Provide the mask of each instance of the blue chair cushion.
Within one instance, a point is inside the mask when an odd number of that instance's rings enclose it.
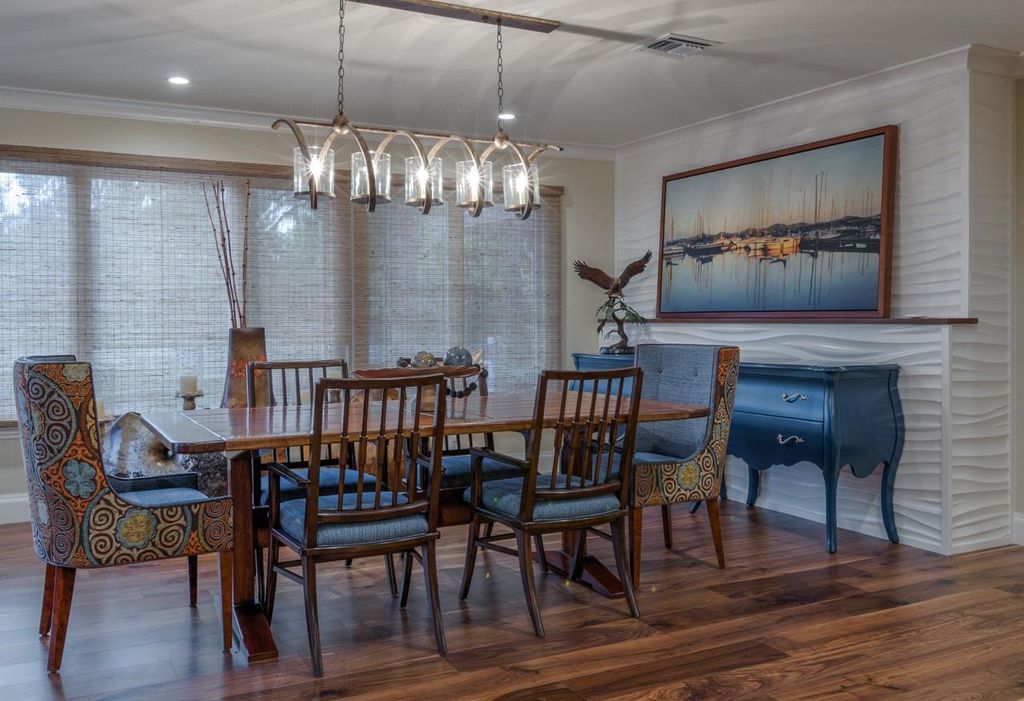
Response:
[[[198,489],[198,474],[193,472],[177,472],[141,477],[123,477],[107,474],[108,483],[118,493],[175,488]]]
[[[602,495],[559,500],[547,500],[535,499],[533,519],[540,521],[579,518],[587,518],[619,510],[619,502],[614,494]],[[483,487],[483,504],[486,509],[506,516],[518,517],[524,478],[515,478],[484,482]],[[472,490],[468,487],[462,496],[467,503],[472,503]],[[558,475],[556,482],[557,486],[565,487],[565,475]],[[544,480],[543,487],[549,484],[547,477],[537,477]]]
[[[442,457],[442,466],[441,489],[455,489],[468,487],[471,483],[471,455],[448,455]],[[486,481],[512,478],[522,476],[523,469],[512,465],[489,458],[484,458],[482,466],[483,480]],[[429,470],[421,467],[420,478],[421,483],[425,488],[429,480]]]
[[[317,532],[317,547],[349,546],[400,540],[428,533],[426,514],[414,514],[408,516],[355,523],[321,525]],[[296,499],[280,503],[280,524],[283,531],[300,542],[304,540],[305,499]],[[319,497],[319,510],[328,511],[337,510],[338,500],[336,496]],[[343,496],[344,508],[355,508],[357,495],[353,493]],[[363,508],[372,508],[375,495],[371,492],[362,494]],[[381,492],[381,502],[383,506],[391,506],[391,492]],[[408,503],[406,495],[399,494],[397,504]]]
[[[210,499],[206,494],[194,489],[173,487],[172,488],[132,491],[119,494],[121,498],[130,503],[137,506],[149,508],[189,504],[206,501]]]
[[[339,488],[339,468],[320,468],[320,495],[337,495]],[[299,485],[286,478],[282,477],[281,482],[280,498],[282,502],[302,498],[303,492]],[[269,474],[263,474],[260,481],[260,504],[269,505]],[[355,490],[358,482],[358,471],[346,467],[345,474],[345,488]],[[375,484],[375,478],[371,475],[364,474],[364,489]],[[308,477],[308,468],[292,469],[297,474],[304,479]]]
[[[633,462],[634,466],[644,464],[652,465],[671,464],[677,464],[686,462],[686,458],[682,458],[677,456],[664,455],[656,453],[646,452],[634,452]]]

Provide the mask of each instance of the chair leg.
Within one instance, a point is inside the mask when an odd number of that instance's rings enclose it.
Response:
[[[272,534],[268,550],[269,554],[265,592],[265,597],[263,601],[263,605],[268,624],[272,621],[273,612],[276,595],[276,587],[278,575],[275,569],[279,559],[280,544]]]
[[[714,498],[706,501],[707,509],[711,526],[713,540],[716,552],[719,568],[725,569],[725,558],[720,524],[718,499]]]
[[[478,546],[477,541],[479,534],[480,520],[479,516],[474,515],[469,527],[468,534],[467,548],[462,580],[459,597],[461,601],[467,598],[473,575]]]
[[[495,522],[491,521],[486,524],[484,538],[488,538],[492,536],[494,527],[494,523]]]
[[[549,572],[549,565],[547,560],[543,542],[543,537],[539,533],[534,536],[534,542],[537,552],[538,559],[541,566],[541,571],[546,574]]]
[[[254,547],[255,568],[257,585],[257,596],[259,601],[264,601],[266,593],[266,577],[265,573],[263,548],[258,545]]]
[[[392,554],[388,554],[384,556],[388,582],[392,598],[398,598],[399,593],[395,568]]]
[[[404,568],[402,588],[400,602],[400,608],[405,608],[407,604],[410,588],[413,562],[414,558],[412,552],[403,553]]]
[[[198,571],[198,556],[194,555],[187,556],[187,567],[189,587],[189,606],[193,608],[197,607],[197,593]]]
[[[39,636],[45,636],[49,633],[52,620],[52,613],[54,592],[56,577],[56,567],[52,565],[47,564],[45,569],[44,580],[44,587],[39,628]]]
[[[668,504],[663,504],[661,507],[663,534],[664,543],[666,549],[672,549],[673,542],[672,539],[672,525],[670,508]]]
[[[232,594],[233,572],[233,553],[229,551],[219,552],[219,569],[220,599],[223,646],[223,651],[230,651],[233,643],[232,630],[232,619],[233,605]]]
[[[55,581],[47,668],[48,672],[57,672],[61,665],[71,606],[76,572],[75,568],[55,567]]]
[[[322,653],[318,622],[318,615],[315,561],[307,557],[302,557],[303,583],[308,637],[314,677],[323,677]]]
[[[543,638],[545,635],[536,594],[533,572],[533,567],[530,543],[531,539],[527,532],[516,529],[516,535],[518,555],[521,578],[527,605],[536,636]]]
[[[348,558],[350,559],[346,559],[344,563],[346,568],[350,568],[352,566],[353,560],[354,559]]]
[[[640,615],[633,585],[633,578],[629,569],[626,542],[624,519],[619,519],[611,524],[611,528],[614,556],[623,590],[629,608],[630,614],[637,619]]]
[[[629,549],[630,571],[634,589],[639,588],[642,542],[643,518],[643,507],[634,507],[630,508],[629,519]]]
[[[432,618],[434,635],[438,653],[442,655],[447,654],[447,646],[443,623],[439,598],[438,583],[436,565],[436,541],[431,540],[422,547],[422,561],[428,605]],[[413,556],[408,555],[409,562]]]

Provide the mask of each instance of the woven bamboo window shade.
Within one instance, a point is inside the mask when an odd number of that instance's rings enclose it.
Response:
[[[174,394],[183,362],[195,363],[206,397],[199,405],[217,405],[223,386],[229,314],[201,189],[203,181],[224,179],[239,243],[244,181],[251,184],[249,325],[265,327],[269,358],[346,357],[357,367],[394,365],[396,359],[425,349],[439,354],[455,343],[485,351],[493,389],[531,385],[540,369],[560,364],[560,192],[549,189],[541,210],[526,223],[492,209],[475,221],[449,205],[428,218],[396,201],[370,217],[341,197],[314,211],[292,195],[289,170],[271,167],[0,146],[0,367],[10,368],[17,356],[71,352],[95,365],[97,393],[109,412],[179,406]],[[0,422],[15,418],[9,372],[0,373]]]

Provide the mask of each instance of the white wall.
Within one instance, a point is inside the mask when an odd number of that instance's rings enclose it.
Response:
[[[616,253],[619,264],[658,246],[661,176],[886,124],[899,124],[899,168],[893,263],[892,316],[979,317],[978,327],[902,325],[703,323],[658,324],[647,327],[646,338],[663,341],[738,344],[744,361],[835,364],[893,362],[902,366],[900,388],[908,434],[895,488],[896,521],[903,542],[939,552],[965,551],[1009,542],[1011,530],[1011,471],[1009,439],[1011,193],[1009,189],[1013,114],[1012,81],[1005,73],[1002,53],[980,48],[955,52],[671,132],[619,149],[616,171]],[[819,470],[806,463],[763,473],[760,506],[823,521],[824,490]],[[845,473],[840,482],[839,526],[884,538],[879,511],[880,473],[861,481]],[[657,275],[647,275],[629,286],[630,299],[643,313],[655,314]],[[732,459],[726,475],[731,498],[742,499],[746,489],[746,466]]]
[[[64,114],[45,111],[4,108],[0,90],[0,144],[17,145],[269,164],[289,165],[293,144],[289,135],[268,129],[234,128],[96,116]],[[564,269],[563,302],[562,306],[564,367],[571,366],[571,352],[596,352],[598,345],[592,314],[603,300],[599,289],[577,278],[570,268],[573,258],[582,256],[595,265],[611,267],[614,255],[614,163],[610,160],[594,160],[557,156],[542,161],[540,168],[543,183],[565,187],[562,216]],[[0,428],[0,523],[27,520],[28,514],[24,496],[25,485],[20,446],[14,430]],[[521,449],[522,440],[510,442],[508,449]],[[347,163],[348,155],[341,153],[338,162]]]

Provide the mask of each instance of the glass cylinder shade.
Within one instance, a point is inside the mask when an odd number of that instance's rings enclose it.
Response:
[[[354,203],[365,204],[369,202],[369,182],[366,162],[361,152],[357,151],[351,155],[351,176],[350,199]],[[391,202],[391,159],[389,154],[383,153],[374,159],[374,153],[370,151],[371,159],[374,164],[374,170],[376,189],[376,204]]]
[[[429,183],[431,205],[443,205],[443,163],[441,158],[432,159],[428,168],[423,167],[423,160],[418,155],[405,158],[405,204],[412,206],[422,207],[426,198],[426,191]]]
[[[531,165],[528,171],[521,163],[504,166],[503,171],[503,184],[504,206],[505,210],[517,212],[524,210],[528,201],[532,196],[532,205],[535,209],[540,207],[539,173],[536,165]]]
[[[461,161],[456,164],[456,203],[458,207],[470,208],[475,206],[479,198],[483,199],[483,207],[493,206],[493,171],[491,162],[482,163],[479,167],[472,161]]]
[[[293,190],[296,197],[308,197],[310,193],[310,178],[313,178],[318,196],[335,197],[334,189],[335,185],[335,155],[332,149],[323,154],[320,146],[312,146],[308,148],[309,156],[308,160],[303,156],[301,148],[293,148]]]

